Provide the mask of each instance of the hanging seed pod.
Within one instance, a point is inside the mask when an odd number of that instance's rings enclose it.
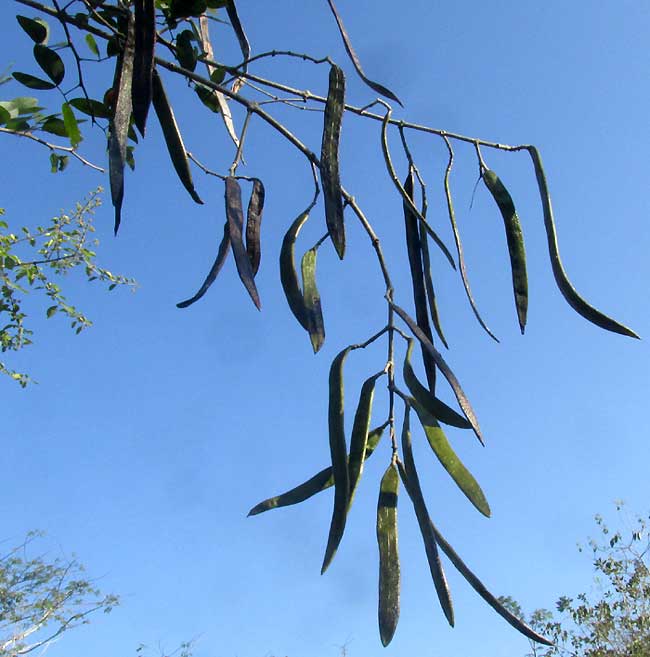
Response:
[[[274,497],[266,499],[258,504],[249,511],[248,516],[252,516],[273,509],[297,504],[308,499],[314,495],[333,486],[334,482],[331,466],[322,470],[311,478],[298,486],[286,492]],[[385,425],[382,425],[369,433],[368,436],[364,458],[366,459],[370,457],[374,451],[382,435]]]
[[[334,65],[330,68],[328,96],[325,107],[320,166],[326,221],[330,236],[340,259],[343,259],[345,251],[345,238],[344,215],[339,167],[339,147],[341,126],[344,109],[345,85],[345,78],[342,70]]]
[[[132,98],[134,122],[140,133],[144,137],[147,118],[152,99],[154,55],[156,39],[155,8],[154,0],[135,0],[134,5],[135,29],[135,47],[133,71]]]
[[[528,304],[528,286],[524,240],[520,222],[511,196],[495,172],[486,169],[482,173],[482,179],[493,197],[503,217],[511,266],[513,288],[517,313],[521,332],[523,334],[525,330]]]
[[[295,242],[304,223],[309,217],[309,209],[299,215],[288,229],[283,239],[280,256],[280,274],[281,282],[290,310],[304,329],[309,331],[309,323],[304,298],[301,290],[295,265]]]
[[[317,288],[315,275],[316,269],[317,250],[313,248],[304,253],[301,263],[301,267],[303,283],[303,298],[308,327],[308,331],[314,353],[317,353],[323,345],[325,338],[324,322],[322,312],[320,295]]]
[[[343,368],[344,362],[351,348],[347,347],[340,352],[334,359],[331,366],[329,376],[329,404],[328,408],[329,440],[335,491],[333,512],[325,554],[321,571],[322,575],[329,566],[341,541],[345,527],[349,495],[349,481],[344,423],[344,395]]]
[[[238,15],[234,0],[227,0],[226,5],[226,10],[231,24],[238,40],[239,46],[245,62],[243,67],[245,72],[247,69],[247,61],[250,57],[250,45]]]
[[[247,210],[246,233],[246,248],[254,277],[258,273],[261,257],[260,230],[265,198],[265,189],[260,179],[254,179],[253,186]]]
[[[401,439],[404,464],[398,462],[399,473],[412,502],[424,544],[430,571],[441,607],[450,626],[454,627],[454,610],[448,585],[439,555],[435,538],[432,530],[428,512],[422,492],[413,456],[410,432],[410,408],[406,406]]]
[[[239,276],[243,284],[257,308],[261,310],[261,303],[255,283],[250,261],[243,243],[243,212],[240,186],[236,178],[229,176],[225,182],[225,194],[226,212],[228,223],[231,246]]]
[[[196,302],[204,295],[215,280],[227,258],[230,248],[230,239],[228,222],[225,222],[223,232],[223,237],[218,248],[218,252],[215,260],[205,280],[195,295],[189,299],[176,304],[178,308],[184,308],[189,306]]]
[[[639,337],[634,331],[609,317],[593,307],[579,295],[569,280],[565,271],[560,257],[553,213],[546,177],[538,150],[531,145],[528,150],[533,162],[543,208],[545,227],[552,269],[557,286],[567,302],[576,312],[592,323],[606,330],[639,339]]]
[[[154,109],[159,120],[171,160],[175,170],[181,182],[196,203],[203,204],[194,187],[187,154],[174,114],[166,94],[159,73],[154,68],[152,80],[153,84],[152,89],[153,93],[152,98]]]
[[[400,567],[398,551],[397,518],[397,501],[399,485],[399,477],[395,465],[391,464],[385,472],[381,480],[377,511],[376,533],[379,551],[379,594],[378,615],[380,636],[383,646],[387,646],[393,638],[399,618],[400,604]]]
[[[133,15],[129,13],[124,48],[117,60],[113,89],[117,89],[112,115],[109,125],[109,138],[108,142],[109,160],[109,176],[111,192],[111,198],[115,211],[114,231],[116,235],[121,222],[121,211],[124,194],[124,170],[127,154],[127,142],[132,108],[131,91],[134,51],[134,24]]]

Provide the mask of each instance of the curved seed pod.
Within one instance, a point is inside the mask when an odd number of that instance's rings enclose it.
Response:
[[[266,499],[258,504],[249,511],[248,516],[252,516],[276,508],[298,504],[318,493],[335,485],[331,466],[322,470],[311,478],[298,486],[284,493],[274,497]],[[383,433],[385,425],[375,429],[369,433],[364,458],[366,459],[370,457],[374,451]]]
[[[325,554],[321,571],[322,575],[330,564],[334,556],[343,535],[346,519],[349,495],[349,480],[347,460],[347,452],[344,425],[344,398],[343,367],[345,359],[352,347],[346,347],[334,359],[331,365],[329,376],[329,404],[328,409],[329,441],[335,490],[333,512]]]
[[[423,272],[428,303],[431,317],[434,327],[439,338],[447,350],[449,347],[442,328],[437,303],[437,299],[432,279],[430,257],[426,230],[421,223],[419,228],[422,257]]]
[[[204,282],[194,296],[175,305],[179,308],[184,308],[189,306],[196,302],[204,295],[215,280],[223,265],[227,257],[230,246],[230,238],[228,222],[224,223],[223,237],[219,246],[217,256]]]
[[[481,443],[483,444],[482,436],[477,419],[469,401],[455,376],[441,355],[421,331],[413,319],[401,308],[392,302],[389,302],[390,306],[401,318],[407,325],[409,329],[422,345],[423,344],[431,354],[436,362],[438,368],[449,383],[455,395],[461,409]]]
[[[416,216],[421,224],[443,253],[454,270],[456,266],[450,251],[417,208],[400,182],[392,163],[388,143],[387,131],[389,118],[391,113],[388,110],[382,122],[381,137],[381,144],[385,162],[389,175],[395,186],[409,210]]]
[[[398,471],[392,463],[385,472],[381,480],[377,511],[377,518],[376,529],[379,552],[379,594],[378,615],[380,636],[383,646],[387,646],[392,639],[399,619],[400,603],[400,568],[398,550],[397,519],[397,500],[399,484]]]
[[[430,571],[441,607],[450,626],[454,627],[454,610],[448,585],[439,555],[434,535],[432,531],[428,512],[422,492],[413,457],[410,432],[410,409],[406,407],[401,439],[404,458],[404,465],[398,461],[398,467],[400,475],[414,508],[424,544]]]
[[[203,203],[194,188],[190,167],[186,151],[173,111],[170,105],[158,72],[154,68],[152,78],[152,98],[154,109],[159,120],[170,156],[175,170],[180,180],[195,202],[199,204]]]
[[[479,312],[472,294],[463,253],[463,248],[455,217],[455,212],[449,182],[454,159],[453,151],[449,142],[445,136],[445,140],[449,151],[449,158],[444,177],[444,185],[449,217],[457,250],[462,282],[472,310],[479,323],[488,334],[497,342],[499,342],[498,338],[491,331],[482,318]]]
[[[304,299],[300,286],[294,260],[295,242],[304,223],[309,217],[309,209],[297,217],[287,231],[283,239],[280,256],[280,273],[281,283],[290,309],[302,327],[308,331],[310,327]]]
[[[483,181],[493,197],[503,217],[510,259],[514,294],[516,307],[521,333],[523,334],[525,330],[528,302],[528,287],[525,248],[521,225],[511,196],[495,172],[490,170],[483,170],[482,175]]]
[[[229,176],[225,182],[225,194],[226,212],[229,228],[230,241],[238,273],[241,280],[258,310],[261,309],[261,303],[255,283],[250,261],[244,246],[242,233],[243,225],[243,212],[240,186],[236,178]]]
[[[226,9],[229,19],[237,37],[240,48],[245,61],[243,68],[245,72],[248,68],[247,61],[250,57],[250,45],[238,15],[234,0],[227,0]]]
[[[348,462],[349,482],[349,493],[348,512],[352,503],[354,495],[362,474],[368,444],[370,423],[376,380],[385,373],[383,371],[368,378],[362,385],[359,401],[355,415],[350,443],[350,450]]]
[[[543,208],[545,227],[552,269],[557,286],[567,302],[576,312],[592,323],[606,330],[639,339],[638,335],[632,330],[594,308],[579,295],[569,280],[565,271],[560,257],[551,201],[545,174],[538,150],[531,145],[528,150],[533,162]]]
[[[412,285],[417,324],[431,342],[432,334],[428,318],[427,297],[424,280],[420,236],[417,218],[406,203],[403,203],[403,208],[405,224],[405,232]],[[435,370],[435,362],[425,348],[421,346],[424,367],[430,389],[435,390],[436,375]],[[409,172],[404,184],[405,191],[413,206],[414,190],[414,181],[413,168],[409,166]]]
[[[461,490],[480,512],[488,518],[491,514],[489,505],[480,486],[455,453],[448,441],[442,429],[435,418],[422,407],[414,398],[412,403],[424,430],[429,444],[441,463]]]
[[[115,209],[114,233],[117,234],[121,221],[121,211],[124,193],[124,170],[127,153],[127,141],[132,108],[131,101],[131,90],[134,50],[134,23],[133,16],[129,12],[124,49],[117,61],[113,89],[117,89],[117,97],[114,103],[114,111],[109,123],[109,138],[108,142],[109,160],[109,177],[112,203]]]
[[[301,262],[301,267],[303,283],[303,295],[308,325],[308,330],[314,353],[317,353],[323,344],[325,339],[325,333],[320,296],[316,284],[315,276],[317,253],[316,249],[310,249],[304,255]]]
[[[254,277],[258,273],[261,258],[260,235],[260,230],[265,198],[265,189],[260,179],[254,179],[253,186],[247,210],[246,235],[246,248]]]
[[[414,341],[410,338],[403,366],[403,378],[409,390],[417,402],[422,405],[425,409],[439,421],[448,425],[463,429],[471,429],[472,427],[466,418],[462,416],[436,397],[420,383],[411,365],[410,359]]]
[[[367,78],[363,70],[359,59],[352,46],[351,42],[341,18],[337,10],[333,0],[328,0],[329,5],[337,23],[346,51],[352,62],[358,74],[366,85],[378,93],[397,102],[402,107],[402,103],[396,95],[386,87]]]
[[[156,39],[155,10],[154,0],[135,0],[134,6],[135,26],[135,51],[133,71],[132,98],[134,122],[143,137],[145,134],[146,121],[152,98],[152,79],[154,64],[154,55]]]
[[[326,219],[326,223],[334,246],[340,259],[344,258],[345,246],[344,213],[340,180],[339,163],[339,147],[341,126],[344,109],[345,85],[345,78],[342,70],[334,64],[330,69],[328,94],[324,112],[324,124],[323,129],[320,168]]]
[[[554,643],[536,632],[525,623],[518,618],[503,605],[499,601],[485,586],[475,574],[471,571],[452,547],[439,532],[433,523],[429,521],[437,543],[439,547],[446,555],[459,572],[479,595],[484,600],[513,627],[529,639],[544,645],[550,646]]]

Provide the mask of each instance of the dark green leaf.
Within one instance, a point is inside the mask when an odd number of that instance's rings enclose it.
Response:
[[[47,318],[51,318],[57,311],[58,310],[58,306],[55,305],[48,308],[46,312]]]
[[[60,56],[52,49],[42,45],[36,44],[33,49],[34,57],[41,68],[57,87],[63,81],[65,74],[65,69],[64,64]]]
[[[72,147],[76,148],[83,139],[81,135],[75,115],[68,103],[63,103],[62,108],[62,115],[66,131],[71,143]]]
[[[11,115],[9,111],[4,107],[0,106],[0,124],[4,124],[11,119]]]
[[[214,113],[219,113],[220,109],[218,101],[216,96],[213,90],[200,84],[196,84],[194,88],[202,103],[207,107]]]
[[[70,105],[79,111],[96,119],[109,119],[111,115],[105,104],[97,100],[80,97],[69,100]]]
[[[400,602],[400,567],[398,549],[397,514],[397,504],[399,485],[399,477],[395,465],[391,463],[381,480],[377,511],[376,533],[379,551],[379,594],[378,615],[380,636],[383,647],[391,642],[399,620]]]
[[[54,117],[49,117],[40,125],[40,129],[48,133],[56,135],[62,137],[68,137],[68,133],[66,129],[64,121],[62,119],[52,116]]]
[[[16,18],[20,25],[35,43],[41,44],[46,42],[48,38],[49,30],[47,23],[41,19],[33,19],[25,16],[17,15]]]
[[[176,42],[176,57],[181,67],[193,72],[196,67],[198,56],[198,52],[193,43],[196,38],[194,34],[191,30],[184,30],[177,35]]]
[[[50,82],[22,72],[15,72],[11,74],[13,78],[28,88],[39,90],[50,90],[56,88],[56,85]]]
[[[224,80],[227,72],[225,68],[217,65],[214,69],[210,75],[210,80],[216,84],[221,84]]]
[[[341,541],[345,527],[349,496],[349,479],[347,461],[347,451],[344,424],[344,396],[343,365],[351,347],[347,347],[336,356],[331,364],[329,376],[329,400],[328,409],[329,441],[335,490],[333,511],[325,554],[321,571],[322,575],[329,566]]]

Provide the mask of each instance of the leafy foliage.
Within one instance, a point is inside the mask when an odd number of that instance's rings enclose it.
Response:
[[[64,633],[77,626],[88,623],[91,615],[99,611],[108,613],[120,602],[116,596],[102,594],[84,574],[83,566],[74,558],[56,558],[47,560],[41,556],[28,556],[33,549],[32,543],[40,535],[32,531],[22,544],[12,549],[0,558],[0,657],[18,657],[45,648]]]
[[[35,99],[0,103],[0,131],[35,140],[51,150],[53,172],[63,170],[71,156],[96,169],[78,151],[91,127],[107,139],[109,175],[116,233],[127,210],[124,167],[135,167],[134,152],[138,139],[134,125],[143,137],[151,104],[161,128],[171,164],[182,186],[196,203],[203,203],[194,186],[192,166],[224,182],[225,225],[214,263],[196,295],[176,305],[183,309],[203,298],[223,267],[230,251],[245,292],[259,310],[262,305],[255,280],[262,255],[260,229],[264,191],[259,175],[238,175],[250,122],[259,120],[289,143],[303,159],[315,185],[308,204],[297,209],[286,229],[280,256],[280,280],[291,312],[308,334],[314,353],[320,350],[325,340],[324,301],[318,292],[316,265],[318,248],[333,248],[341,260],[346,256],[346,220],[358,221],[367,235],[385,286],[387,322],[362,342],[341,348],[330,367],[328,412],[331,465],[298,486],[253,507],[251,515],[300,502],[333,485],[334,505],[322,569],[327,570],[342,540],[350,505],[375,436],[370,430],[372,395],[377,380],[384,375],[389,402],[382,428],[389,427],[390,460],[383,486],[385,494],[396,494],[400,478],[414,506],[441,605],[450,624],[454,622],[451,599],[438,557],[438,547],[474,588],[508,622],[535,642],[549,643],[490,593],[437,530],[428,515],[410,445],[409,413],[412,407],[428,442],[451,479],[483,515],[490,515],[490,506],[478,482],[458,458],[440,423],[471,431],[484,442],[475,411],[454,372],[436,346],[438,340],[446,347],[430,265],[436,255],[460,273],[471,308],[484,331],[497,340],[480,315],[472,294],[450,187],[456,144],[469,143],[475,147],[478,174],[495,201],[505,225],[517,317],[522,333],[525,329],[528,291],[524,240],[515,202],[502,179],[485,163],[487,151],[526,152],[531,158],[539,191],[552,269],[558,288],[573,309],[594,324],[613,332],[637,338],[635,332],[595,309],[581,297],[570,282],[560,258],[548,182],[538,149],[531,145],[507,145],[395,119],[388,99],[401,105],[397,94],[367,76],[333,0],[326,0],[354,71],[379,98],[359,108],[346,102],[345,69],[328,57],[318,59],[309,54],[275,50],[254,55],[234,0],[71,0],[63,8],[54,0],[54,8],[33,0],[14,0],[37,11],[39,19],[17,18],[29,38],[36,63],[48,79],[16,71],[13,78],[29,88],[57,90],[65,98],[61,113],[43,114]],[[405,309],[375,228],[340,176],[341,127],[347,113],[377,124],[384,165],[404,208],[405,244],[409,262],[415,318]],[[189,154],[162,77],[175,75],[185,80],[191,101],[211,120],[216,112],[224,122],[224,140],[235,147],[230,167],[216,172]],[[455,257],[427,219],[427,185],[408,146],[411,135],[444,141],[450,155],[443,179],[446,204],[456,247]],[[397,553],[397,517],[391,500],[384,495],[378,509],[378,538],[381,557],[380,634],[384,645],[392,639],[399,616],[399,561]],[[386,357],[365,376],[350,442],[345,433],[344,361],[379,340],[386,342]],[[329,67],[328,88],[319,95],[254,73],[256,62],[277,57],[294,58],[305,65]],[[306,109],[322,113],[322,139],[312,147],[288,126],[277,107]],[[243,61],[227,62],[212,47],[208,27],[211,19],[237,43]],[[302,286],[297,277],[296,239],[305,222],[319,219],[324,234],[301,258]],[[397,131],[408,168],[404,184],[395,167],[390,140]],[[435,393],[439,374],[450,384],[458,403],[458,410],[443,404]],[[55,20],[64,39],[58,48],[46,46],[43,20]],[[410,362],[414,340],[419,343],[427,384],[420,383]],[[396,435],[396,402],[402,402],[407,435],[401,450]],[[70,141],[70,147],[49,143],[36,134],[47,126]],[[245,231],[241,181],[252,184]],[[92,70],[94,88],[107,89],[102,99],[90,97],[86,79]],[[406,352],[402,381],[398,378],[398,348]],[[83,42],[71,34],[71,27],[83,34]],[[81,45],[93,58],[81,56]],[[317,210],[322,191],[323,213]],[[90,117],[84,124],[77,113]]]
[[[4,219],[0,221],[0,346],[1,352],[16,351],[32,344],[33,331],[27,322],[28,318],[24,308],[27,295],[36,292],[47,305],[44,313],[48,319],[60,313],[69,319],[71,328],[78,334],[93,323],[81,311],[69,303],[63,292],[60,280],[73,271],[82,271],[89,282],[98,281],[107,285],[109,290],[121,285],[135,287],[135,281],[113,273],[97,264],[95,250],[99,241],[94,238],[93,213],[100,204],[100,188],[78,203],[70,213],[62,213],[43,226],[10,226]],[[17,372],[0,361],[0,372],[8,375],[24,388],[31,379],[27,374]]]
[[[645,657],[650,654],[650,578],[648,518],[637,517],[632,523],[626,520],[622,503],[617,503],[619,529],[612,532],[600,515],[595,516],[599,537],[588,541],[595,573],[593,592],[581,593],[573,597],[562,596],[557,600],[555,613],[544,609],[539,609],[531,613],[529,619],[530,625],[552,639],[554,645],[543,648],[532,643],[527,657]],[[518,615],[522,615],[520,605],[511,598],[503,598],[502,602]]]

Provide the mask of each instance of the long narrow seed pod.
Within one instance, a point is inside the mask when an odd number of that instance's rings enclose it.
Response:
[[[258,273],[261,257],[260,230],[265,198],[265,189],[260,179],[254,179],[253,186],[247,210],[246,233],[246,248],[254,277]]]
[[[448,138],[444,137],[449,153],[449,158],[444,177],[444,185],[449,217],[457,250],[462,282],[472,310],[479,323],[488,334],[497,342],[499,342],[498,338],[494,335],[482,318],[479,312],[471,291],[467,270],[464,257],[462,244],[456,221],[454,208],[449,181],[454,159],[454,153]]]
[[[520,222],[512,198],[503,183],[494,171],[482,170],[482,179],[495,201],[503,217],[511,266],[512,281],[516,308],[521,334],[525,331],[528,303],[528,286],[524,240]]]
[[[434,417],[439,421],[445,424],[459,428],[466,429],[471,429],[472,427],[468,420],[446,404],[434,396],[430,391],[426,389],[418,379],[413,369],[410,361],[414,340],[409,338],[408,345],[403,367],[403,378],[411,394],[416,400],[420,404]]]
[[[216,279],[227,258],[230,248],[230,238],[228,221],[224,223],[223,237],[219,245],[216,258],[205,280],[195,295],[187,300],[180,302],[176,304],[178,308],[185,308],[191,305],[200,299],[207,291],[212,284]]]
[[[564,268],[560,257],[553,213],[546,177],[539,152],[534,146],[529,146],[528,151],[533,162],[542,204],[550,259],[555,280],[560,291],[570,306],[579,314],[592,323],[606,330],[639,339],[638,335],[631,329],[614,320],[593,307],[579,295],[569,280]]]
[[[342,70],[334,64],[330,69],[328,94],[324,114],[320,168],[325,208],[326,223],[334,246],[340,259],[344,258],[345,246],[344,212],[340,179],[339,154],[339,147],[341,126],[344,109],[345,87],[345,78]]]
[[[287,231],[283,239],[280,255],[280,274],[281,282],[290,310],[303,328],[309,332],[309,320],[295,265],[295,242],[304,223],[309,217],[309,209],[296,218]]]
[[[442,328],[437,302],[437,298],[433,284],[431,269],[430,255],[426,230],[421,223],[419,229],[423,271],[425,286],[430,313],[433,325],[439,338],[447,350],[449,346]]]
[[[432,531],[428,512],[421,488],[413,456],[410,432],[410,410],[407,406],[405,410],[401,439],[404,464],[398,462],[399,472],[408,494],[412,502],[424,544],[430,571],[441,607],[450,626],[454,627],[454,610],[447,581],[439,555],[434,535]]]
[[[432,334],[429,322],[429,316],[427,304],[427,295],[424,281],[420,235],[418,228],[418,220],[407,204],[403,203],[406,242],[412,285],[413,295],[417,324],[430,341],[433,342]],[[435,362],[431,356],[422,345],[422,357],[429,388],[434,392],[436,383]],[[409,171],[403,187],[413,206],[414,190],[414,180],[413,169],[409,166]]]
[[[152,101],[152,93],[155,45],[156,41],[155,6],[154,0],[135,0],[134,6],[135,28],[135,50],[133,70],[132,98],[134,122],[140,132],[144,137],[148,112]]]
[[[318,352],[324,343],[325,337],[324,321],[322,311],[320,295],[316,283],[316,272],[317,250],[313,248],[304,253],[301,263],[301,269],[303,284],[303,296],[310,339],[314,353]]]
[[[402,103],[394,93],[384,86],[367,78],[363,70],[359,59],[352,45],[342,20],[337,10],[333,0],[328,0],[329,5],[337,23],[338,28],[344,43],[345,48],[348,55],[353,64],[356,71],[365,84],[378,93],[397,102],[402,107]]]
[[[228,176],[225,183],[225,194],[226,212],[229,228],[230,241],[239,277],[258,310],[261,309],[261,303],[255,283],[250,261],[243,243],[243,212],[240,186],[236,178]]]
[[[239,46],[244,59],[244,64],[243,68],[245,72],[248,67],[247,61],[250,57],[251,50],[249,42],[238,15],[234,0],[227,0],[226,5],[226,10],[232,26],[238,40]]]
[[[479,440],[483,444],[482,436],[476,416],[468,399],[461,387],[456,377],[442,356],[419,328],[414,320],[400,307],[389,300],[390,306],[407,325],[411,332],[426,349],[430,352],[434,359],[438,368],[450,385],[462,410]]]
[[[344,426],[344,395],[343,368],[344,362],[351,348],[346,346],[334,359],[331,365],[329,376],[329,404],[328,409],[329,441],[335,490],[333,511],[325,554],[321,571],[321,575],[327,570],[334,556],[342,538],[345,527],[349,495],[349,480],[347,458],[347,451]]]
[[[186,150],[172,109],[170,105],[161,79],[158,73],[154,68],[152,79],[153,83],[153,94],[152,98],[154,109],[159,120],[170,157],[175,170],[181,182],[196,203],[201,204],[203,203],[195,190]]]
[[[514,628],[528,638],[538,643],[549,646],[554,643],[536,632],[511,612],[490,592],[476,575],[471,571],[452,547],[445,539],[437,529],[434,524],[430,521],[431,527],[438,545],[459,572],[479,595],[485,601]]]
[[[121,222],[121,211],[124,194],[124,169],[126,162],[128,133],[132,109],[131,91],[134,54],[134,22],[133,15],[129,12],[124,49],[117,61],[115,79],[113,88],[117,94],[114,104],[114,111],[109,124],[109,177],[112,203],[115,210],[114,231],[116,235]]]
[[[279,495],[269,498],[259,503],[249,511],[248,516],[256,515],[272,509],[293,505],[297,504],[334,485],[334,480],[331,466],[322,470],[308,480],[288,491]],[[382,435],[385,425],[383,425],[371,431],[368,436],[364,458],[366,459],[370,457],[374,451]]]
[[[377,508],[377,517],[376,530],[379,553],[379,589],[378,616],[380,636],[383,646],[387,646],[393,638],[399,618],[400,606],[400,567],[398,549],[397,516],[397,503],[399,484],[399,477],[395,465],[391,464],[382,477]]]

